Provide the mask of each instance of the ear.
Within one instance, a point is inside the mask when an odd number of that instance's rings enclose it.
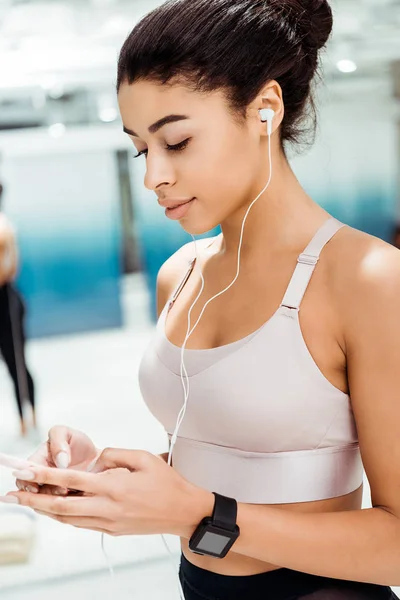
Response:
[[[267,135],[267,129],[259,117],[259,110],[268,108],[273,110],[275,114],[272,124],[272,132],[276,131],[281,125],[284,115],[284,108],[282,88],[277,81],[271,80],[264,86],[252,104],[254,109],[256,109],[261,129],[260,132],[263,136]]]

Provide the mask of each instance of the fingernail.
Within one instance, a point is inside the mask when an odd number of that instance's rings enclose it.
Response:
[[[67,490],[63,490],[63,489],[58,488],[53,491],[53,493],[54,495],[63,496],[67,495]]]
[[[31,493],[37,494],[38,493],[38,489],[36,487],[29,485],[27,485],[26,488],[27,491]]]
[[[0,502],[10,504],[19,504],[19,500],[17,497],[13,496],[0,496]]]
[[[24,470],[22,471],[16,471],[12,473],[15,478],[25,481],[31,481],[35,479],[35,475],[32,471]]]
[[[61,469],[67,469],[69,464],[69,457],[67,453],[62,451],[63,452],[58,453],[55,459],[56,466]]]

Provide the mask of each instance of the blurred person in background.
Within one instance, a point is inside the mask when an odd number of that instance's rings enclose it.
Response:
[[[21,435],[25,437],[28,431],[27,422],[24,409],[26,399],[31,407],[33,428],[37,426],[35,407],[35,397],[34,382],[26,364],[25,351],[25,343],[24,320],[26,309],[23,301],[17,289],[13,284],[17,274],[19,265],[19,258],[15,230],[12,224],[1,211],[2,207],[3,187],[0,182],[0,353],[4,360],[13,382],[20,420],[20,427]]]

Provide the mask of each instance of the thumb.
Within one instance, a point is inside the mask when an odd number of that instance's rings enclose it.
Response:
[[[147,452],[139,450],[129,450],[110,448],[105,448],[95,463],[90,469],[90,473],[100,473],[107,470],[117,468],[125,468],[131,471],[143,470],[148,463],[149,457],[153,456]]]
[[[71,434],[68,428],[63,426],[57,426],[50,429],[48,441],[49,452],[52,459],[58,468],[65,469],[69,466],[71,458],[71,454],[69,442],[71,437]]]

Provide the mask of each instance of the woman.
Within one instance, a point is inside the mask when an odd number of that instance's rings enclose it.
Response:
[[[183,397],[180,375],[182,344],[186,342],[185,364],[190,384],[188,407],[176,441],[172,468],[164,460],[142,451],[107,449],[102,454],[84,434],[64,427],[53,428],[40,453],[31,458],[43,465],[17,475],[20,490],[5,497],[67,523],[116,535],[170,533],[181,536],[182,554],[180,577],[187,600],[396,598],[388,586],[400,585],[400,445],[397,438],[400,421],[397,368],[400,355],[400,327],[397,308],[400,291],[400,253],[389,244],[336,222],[305,193],[290,167],[285,154],[287,143],[300,140],[301,124],[311,101],[311,87],[318,65],[318,56],[332,32],[332,12],[326,0],[178,0],[159,7],[137,25],[125,43],[119,59],[118,98],[125,130],[147,162],[145,185],[155,192],[168,217],[177,219],[187,232],[200,235],[221,223],[222,235],[197,243],[189,243],[164,264],[158,276],[159,325],[140,367],[140,381],[144,400],[172,438]],[[239,276],[233,288],[214,298],[234,280],[242,224],[249,207],[271,176],[270,157],[273,167],[271,182],[248,215],[244,233]],[[373,509],[362,510],[362,459],[371,486]],[[186,340],[188,310],[199,295],[190,320],[195,324],[207,301],[214,297],[193,334]],[[217,507],[222,516],[215,522],[216,532],[197,533]],[[48,493],[66,494],[69,488],[83,492],[83,497],[51,498]],[[235,544],[220,560],[223,532]],[[260,111],[274,110],[270,136]],[[50,469],[45,466],[71,467],[67,470]]]
[[[28,431],[24,403],[25,399],[29,402],[32,416],[32,424],[36,429],[35,394],[35,389],[33,379],[26,365],[24,320],[26,311],[24,303],[18,291],[12,283],[17,274],[19,259],[14,227],[1,211],[1,207],[3,192],[3,187],[0,183],[0,354],[3,358],[13,382],[20,422],[21,435],[25,437]]]

